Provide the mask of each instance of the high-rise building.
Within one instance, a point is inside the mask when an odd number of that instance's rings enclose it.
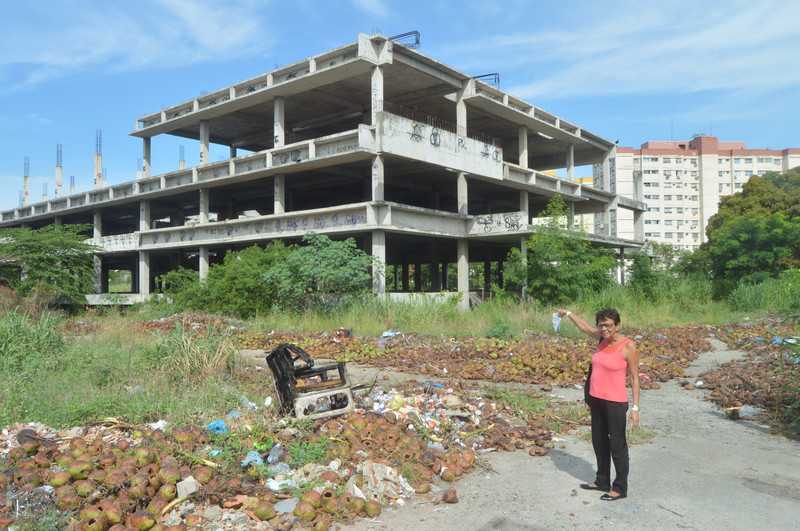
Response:
[[[685,141],[647,141],[639,148],[617,147],[610,164],[608,191],[637,200],[644,201],[646,208],[644,219],[644,236],[647,241],[669,244],[680,250],[695,250],[706,240],[705,231],[709,218],[717,212],[721,198],[741,191],[744,184],[754,175],[763,175],[768,172],[783,172],[800,165],[800,147],[777,150],[747,148],[743,142],[722,141],[712,136],[697,136]],[[634,232],[633,217],[618,209],[616,220],[617,237],[623,238],[633,237]],[[603,188],[600,165],[595,165],[595,187]]]

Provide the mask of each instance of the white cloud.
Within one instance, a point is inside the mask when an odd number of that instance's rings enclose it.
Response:
[[[556,98],[616,94],[688,93],[711,90],[732,91],[781,89],[800,84],[800,70],[795,66],[800,47],[796,20],[800,20],[800,2],[743,2],[739,1],[716,4],[678,3],[672,2],[609,8],[603,18],[585,16],[583,20],[600,20],[566,30],[511,34],[444,49],[452,57],[468,57],[471,64],[513,66],[531,73],[526,77],[515,75],[516,84],[508,91],[523,97]]]
[[[257,11],[258,3],[251,0],[218,3],[207,0],[147,0],[142,2],[127,4],[85,2],[65,7],[32,5],[20,7],[16,20],[0,33],[0,79],[9,91],[39,84],[53,78],[98,66],[114,70],[129,70],[150,67],[170,67],[206,61],[216,61],[262,52],[271,45],[264,16]]]
[[[362,10],[372,15],[380,17],[386,17],[389,13],[389,9],[384,0],[352,0],[353,5],[357,8]]]

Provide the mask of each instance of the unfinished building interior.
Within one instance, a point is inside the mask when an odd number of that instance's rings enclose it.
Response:
[[[399,299],[456,292],[463,307],[469,305],[469,292],[503,280],[503,263],[511,248],[523,245],[550,197],[559,193],[568,204],[570,229],[576,214],[597,214],[600,221],[586,237],[599,244],[621,249],[641,247],[643,203],[617,196],[609,190],[577,184],[573,178],[575,165],[600,164],[609,183],[615,144],[381,35],[359,35],[356,42],[139,118],[131,135],[142,139],[143,168],[138,179],[0,212],[0,227],[21,226],[39,227],[49,223],[89,223],[93,228],[91,239],[96,246],[97,293],[87,298],[96,304],[108,298],[108,271],[130,271],[127,301],[139,301],[158,290],[157,277],[179,266],[195,268],[201,278],[229,251],[280,239],[296,241],[310,231],[335,238],[352,237],[382,265],[373,274],[373,292]],[[197,141],[200,164],[157,175],[150,174],[152,139],[165,133]],[[619,208],[632,210],[636,228],[634,241],[616,238],[615,217]],[[227,145],[231,153],[226,160],[209,161],[209,144]],[[470,263],[481,271],[470,287]],[[564,177],[548,171],[561,169]]]

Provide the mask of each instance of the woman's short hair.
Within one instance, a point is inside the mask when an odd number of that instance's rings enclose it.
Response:
[[[596,314],[595,322],[598,324],[602,321],[607,319],[611,319],[615,324],[615,325],[619,325],[621,320],[619,312],[613,308],[606,308],[599,310]]]

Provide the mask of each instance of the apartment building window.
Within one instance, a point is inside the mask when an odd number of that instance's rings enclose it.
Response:
[[[693,190],[697,191],[698,189],[698,185],[696,184],[691,184],[690,188]]]
[[[778,158],[774,158],[773,160],[773,164],[780,165],[782,164],[782,159]]]
[[[681,164],[683,162],[682,158],[678,157],[675,159],[675,163],[677,164]]]
[[[661,233],[659,232],[648,232],[644,234],[646,235],[644,236],[649,237],[657,238],[661,237]]]
[[[735,186],[736,189],[742,189],[743,186],[742,183],[736,183]]]
[[[724,184],[719,184],[719,192],[722,193],[725,187],[729,186]]]
[[[757,175],[762,176],[766,174],[768,172],[765,170],[759,170],[757,173]]]
[[[744,161],[747,164],[752,164],[753,160],[752,158],[745,158]]]
[[[660,208],[658,207],[648,207],[647,210],[649,212],[660,212]]]
[[[745,176],[749,177],[753,175],[753,171],[751,170],[745,170]]]
[[[664,157],[663,159],[663,163],[666,164],[670,164],[672,163],[672,159],[667,157]]]
[[[736,170],[734,176],[738,178],[743,177],[744,177],[745,173],[745,172],[741,170]]]
[[[675,183],[674,187],[677,189],[681,189],[683,188],[683,184],[679,182],[677,183]]]
[[[672,195],[664,195],[664,200],[667,201],[671,201],[672,199]]]
[[[659,172],[659,170],[644,170],[643,173],[646,174],[657,175]]]
[[[644,197],[645,199],[658,200],[660,199],[660,195],[658,194],[653,194],[649,195],[644,195]]]
[[[672,239],[673,237],[673,233],[671,232],[665,232],[664,235],[664,237],[668,239]]]
[[[671,170],[664,170],[663,173],[666,179],[672,176],[673,175],[673,171]]]
[[[671,214],[673,211],[672,207],[665,207],[664,209],[664,213],[667,214]]]
[[[672,187],[672,183],[664,183],[664,188],[667,189],[671,189]]]
[[[658,162],[660,158],[656,157],[644,157],[643,161],[646,162]]]
[[[682,207],[677,207],[676,209],[676,213],[681,214],[685,213],[684,212],[684,208]]]
[[[683,199],[683,195],[676,195],[675,198],[676,201],[682,201]]]
[[[734,158],[734,163],[736,164],[740,164],[742,163],[744,159],[742,158]]]
[[[698,172],[696,171],[691,171],[691,174],[689,174],[693,177],[697,177],[698,176]]]
[[[697,215],[699,213],[699,209],[697,208],[692,208],[692,213],[693,215]]]
[[[696,167],[698,166],[698,162],[697,159],[689,159],[692,167]]]
[[[731,159],[729,158],[722,158],[718,161],[722,164],[729,164]]]
[[[758,163],[770,163],[772,162],[772,158],[770,157],[758,157],[757,160]]]
[[[664,220],[664,225],[668,226],[672,226],[673,224],[673,220]]]
[[[649,225],[656,225],[660,224],[660,220],[646,220],[645,219],[644,224]]]
[[[647,181],[643,183],[645,187],[659,187],[659,183],[657,182]]]
[[[690,200],[695,201],[699,200],[698,199],[698,195],[692,195],[690,198]]]

